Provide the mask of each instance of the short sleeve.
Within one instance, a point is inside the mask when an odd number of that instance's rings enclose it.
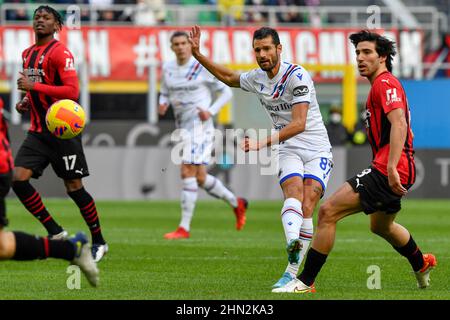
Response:
[[[386,114],[395,109],[400,108],[404,108],[405,104],[405,97],[403,89],[400,84],[396,81],[392,79],[382,79],[377,85],[377,95],[379,102],[382,107],[385,114]]]
[[[299,103],[305,102],[310,103],[311,101],[311,94],[313,90],[313,82],[309,74],[305,69],[301,68],[301,69],[294,71],[289,82],[289,88],[291,92],[292,96],[292,105]]]
[[[159,104],[168,104],[169,102],[169,93],[166,80],[166,72],[167,66],[165,63],[162,68],[161,76],[160,89]]]
[[[252,92],[256,92],[253,85],[256,73],[255,70],[254,70],[240,74],[240,87],[245,91]]]

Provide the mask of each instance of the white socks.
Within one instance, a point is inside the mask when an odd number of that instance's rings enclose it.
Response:
[[[300,230],[300,236],[299,238],[302,244],[302,248],[299,253],[299,260],[298,264],[292,264],[288,263],[288,265],[286,269],[286,272],[292,273],[290,274],[295,277],[297,274],[300,266],[307,252],[313,236],[313,219],[311,218],[304,218],[303,223]]]
[[[283,226],[285,233],[287,244],[290,240],[299,238],[300,229],[303,222],[303,218],[302,205],[300,201],[294,198],[289,198],[284,201],[283,207],[281,211],[281,217]]]
[[[224,200],[228,203],[234,208],[238,207],[238,202],[236,196],[229,190],[224,186],[220,180],[211,175],[207,174],[204,184],[202,187],[209,194],[213,196]]]
[[[285,233],[287,243],[294,239],[298,239],[303,222],[302,203],[298,200],[294,198],[289,198],[284,201],[283,207],[281,211],[281,217],[283,226]],[[295,263],[293,264],[289,263],[286,269],[286,272],[289,272],[292,276],[296,277],[300,264],[301,263]]]
[[[182,180],[182,190],[181,201],[182,217],[180,225],[182,227],[187,231],[190,231],[190,226],[194,211],[197,198],[198,190],[198,186],[197,181],[195,177],[190,177]]]
[[[300,237],[299,237],[303,246],[300,252],[299,266],[301,264],[308,250],[308,249],[313,237],[313,219],[311,218],[304,218],[302,226],[300,230]]]

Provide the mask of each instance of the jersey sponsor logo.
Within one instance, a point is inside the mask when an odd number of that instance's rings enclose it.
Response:
[[[296,74],[296,75],[299,80],[301,81],[303,76],[303,74],[299,73]]]
[[[260,87],[260,91],[262,92],[264,88],[264,84],[261,84]]]
[[[395,88],[391,89],[387,89],[386,92],[386,96],[387,102],[386,100],[386,105],[388,105],[395,102],[400,102],[402,101],[400,97],[397,96],[397,89]]]
[[[267,103],[262,99],[260,99],[260,102],[263,107],[269,112],[273,112],[290,110],[292,109],[292,105],[288,103],[283,103],[276,105],[271,105]]]
[[[42,83],[45,76],[45,72],[43,69],[35,68],[25,68],[24,71],[25,74],[29,77],[31,81],[36,82]]]
[[[75,70],[74,63],[74,59],[72,58],[66,58],[66,61],[64,71],[70,71]]]
[[[307,86],[303,85],[301,86],[297,86],[299,87],[294,88],[293,93],[294,96],[303,96],[309,93],[309,90]]]

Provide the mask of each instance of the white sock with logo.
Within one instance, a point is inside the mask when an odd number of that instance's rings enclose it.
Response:
[[[300,252],[299,266],[302,262],[308,250],[312,240],[313,236],[313,219],[311,218],[304,218],[302,226],[300,230],[300,239],[302,244],[302,248]]]
[[[217,198],[223,199],[224,200],[228,203],[234,208],[238,207],[238,202],[236,197],[230,190],[226,188],[220,180],[213,176],[208,174],[206,177],[204,184],[202,187],[207,193]]]
[[[187,231],[190,231],[190,226],[194,211],[198,193],[198,186],[197,181],[195,177],[190,177],[182,180],[183,187],[181,197],[181,201],[182,217],[180,225],[182,227]]]
[[[283,207],[281,211],[281,217],[283,226],[285,233],[287,243],[294,239],[298,239],[299,237],[301,227],[303,223],[303,218],[302,205],[300,201],[294,198],[289,198],[284,201]],[[286,272],[290,272],[292,276],[296,276],[297,272],[298,272],[299,264],[290,264],[289,262]]]
[[[290,275],[296,276],[298,272],[299,268],[302,263],[311,243],[313,235],[313,219],[311,218],[305,218],[304,217],[302,226],[300,230],[300,236],[299,238],[302,244],[302,248],[300,251],[299,256],[299,260],[298,264],[292,264],[288,263],[287,267],[285,272],[288,272],[292,274]]]

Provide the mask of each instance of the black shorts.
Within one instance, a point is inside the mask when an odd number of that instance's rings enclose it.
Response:
[[[379,211],[385,212],[388,214],[394,214],[401,210],[401,200],[402,196],[395,194],[391,189],[388,182],[388,178],[372,167],[364,170],[355,176],[347,180],[347,181],[352,187],[355,192],[359,193],[361,205],[366,214],[370,214]],[[412,186],[403,186],[408,189]]]
[[[51,164],[57,176],[65,180],[71,180],[85,177],[89,175],[88,168],[80,136],[70,139],[65,140],[57,138],[48,132],[42,133],[28,132],[27,136],[20,148],[15,159],[15,166],[29,169],[33,171],[33,178],[39,178],[47,166]]]
[[[8,193],[10,188],[12,175],[11,172],[10,173],[0,174],[0,202],[1,200],[0,207],[0,229],[7,226],[8,225],[8,221],[6,217],[6,208],[5,199]]]

